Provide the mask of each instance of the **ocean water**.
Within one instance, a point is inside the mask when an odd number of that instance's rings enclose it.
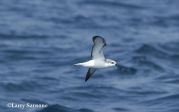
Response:
[[[1,0],[0,3],[0,91],[0,112],[179,112],[179,11],[179,0],[85,0]],[[100,69],[96,71],[95,75],[86,82],[84,81],[87,70],[87,68],[73,66],[73,64],[90,59],[90,55],[92,43],[92,36],[99,35],[105,38],[108,44],[105,50],[106,57],[115,60],[120,64],[120,68],[115,68]],[[28,103],[35,104],[48,104],[48,108],[11,108],[6,105],[12,102],[18,104],[24,104]]]

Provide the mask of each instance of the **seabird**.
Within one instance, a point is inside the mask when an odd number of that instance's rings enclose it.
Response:
[[[104,38],[100,36],[94,36],[93,39],[93,46],[91,52],[91,57],[92,59],[88,61],[80,63],[75,64],[75,65],[79,65],[84,67],[88,67],[89,68],[86,75],[85,81],[86,81],[93,75],[97,68],[103,68],[115,66],[117,65],[117,62],[113,60],[109,59],[106,59],[103,53],[103,49],[106,45],[106,42]]]

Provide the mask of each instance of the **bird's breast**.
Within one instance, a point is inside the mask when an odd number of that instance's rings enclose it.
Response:
[[[94,63],[94,67],[97,68],[104,68],[105,66],[105,65],[104,61],[100,60],[95,60]]]

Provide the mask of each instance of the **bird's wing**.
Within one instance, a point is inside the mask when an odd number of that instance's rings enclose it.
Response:
[[[96,70],[97,69],[91,68],[89,68],[87,73],[86,76],[85,81],[86,81],[93,75]]]
[[[105,58],[103,52],[103,47],[107,45],[106,44],[105,39],[99,36],[94,36],[93,38],[93,42],[94,44],[92,48],[91,55],[92,59],[99,59],[104,60]]]

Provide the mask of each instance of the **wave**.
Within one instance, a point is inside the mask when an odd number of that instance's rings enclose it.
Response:
[[[118,2],[104,1],[93,1],[87,0],[84,2],[79,2],[80,5],[93,5],[94,6],[95,5],[100,6],[98,5],[102,6],[106,7],[106,6],[111,7],[115,8],[113,7],[119,8],[134,9],[140,9],[140,10],[145,8],[136,4],[125,3],[123,2]]]
[[[43,88],[43,85],[42,85],[37,82],[32,81],[28,81],[28,82],[14,83],[1,83],[1,86],[7,91],[13,92],[28,91],[32,91],[38,88]]]
[[[163,51],[158,48],[157,47],[156,45],[144,44],[143,44],[136,50],[135,51],[135,52],[141,54],[154,57],[157,58],[165,58],[169,57],[169,54]]]
[[[95,112],[93,110],[84,108],[78,109],[72,108],[57,104],[53,104],[55,105],[51,105],[46,108],[39,111],[36,112]]]

